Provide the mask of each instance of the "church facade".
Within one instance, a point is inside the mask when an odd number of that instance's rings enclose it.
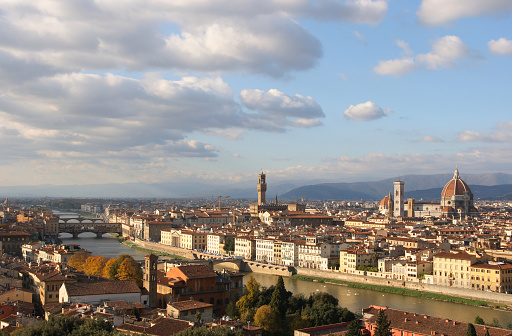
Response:
[[[441,193],[440,202],[418,202],[411,198],[404,200],[404,181],[398,181],[394,182],[394,191],[382,199],[379,205],[379,212],[389,217],[435,217],[456,218],[461,219],[478,215],[478,211],[474,206],[473,194],[468,184],[460,178],[458,168],[456,168],[453,178],[445,185]]]

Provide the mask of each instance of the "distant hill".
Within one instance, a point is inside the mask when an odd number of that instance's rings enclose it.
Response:
[[[256,199],[257,195],[256,187],[257,179],[228,184],[220,184],[197,182],[133,183],[113,184],[74,185],[0,186],[0,197],[87,197],[110,198],[190,198],[194,195],[221,195],[239,198]],[[267,199],[272,200],[276,194],[283,201],[295,201],[305,198],[312,200],[380,200],[392,190],[393,182],[400,179],[405,182],[405,197],[428,200],[438,200],[443,186],[452,178],[454,174],[439,174],[435,175],[409,175],[371,182],[335,183],[328,183],[324,180],[301,180],[273,181],[271,176],[267,176]],[[512,174],[496,173],[498,174],[464,175],[460,176],[471,186],[476,198],[489,199],[512,199]]]
[[[410,198],[428,200],[439,200],[442,189],[447,182],[452,179],[453,174],[439,174],[437,175],[409,175],[398,178],[392,178],[379,181],[371,182],[337,183],[328,183],[304,186],[294,189],[280,196],[282,200],[294,200],[306,197],[311,200],[325,200],[329,199],[358,200],[362,199],[369,200],[380,200],[390,192],[393,188],[393,182],[399,180],[404,181],[405,185],[405,197]],[[469,184],[474,194],[475,199],[506,199],[512,196],[512,174],[493,174],[471,175],[461,176],[463,180]]]

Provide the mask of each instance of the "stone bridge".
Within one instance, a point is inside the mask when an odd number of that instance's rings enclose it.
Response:
[[[69,233],[73,235],[73,238],[77,238],[80,233],[89,232],[96,233],[97,237],[101,238],[103,234],[108,233],[114,233],[121,234],[121,223],[102,223],[104,222],[96,223],[84,223],[86,222],[78,223],[70,223],[66,222],[64,223],[59,223],[59,233]]]
[[[81,223],[102,223],[105,221],[101,218],[95,218],[78,216],[74,217],[67,217],[63,218],[58,216],[56,217],[59,217],[59,223],[67,223],[72,220]]]
[[[292,267],[264,263],[256,261],[247,260],[236,258],[217,256],[209,254],[194,252],[195,260],[189,260],[189,262],[200,264],[204,264],[212,268],[217,265],[220,265],[240,271],[250,272],[254,272],[285,276],[289,276],[296,273],[296,270]]]

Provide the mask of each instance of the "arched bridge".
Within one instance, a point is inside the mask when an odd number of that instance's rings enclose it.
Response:
[[[121,223],[102,223],[104,222],[96,223],[84,223],[86,222],[78,223],[65,223],[59,223],[59,233],[69,233],[73,235],[73,238],[77,238],[80,233],[89,232],[97,233],[96,234],[99,239],[103,234],[108,233],[116,233],[121,234]]]
[[[81,223],[103,223],[104,220],[101,218],[94,218],[78,216],[72,217],[60,217],[57,215],[59,218],[59,223],[67,223],[72,220]]]

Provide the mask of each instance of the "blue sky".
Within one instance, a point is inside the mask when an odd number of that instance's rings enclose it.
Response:
[[[458,164],[461,174],[512,172],[512,93],[512,0],[352,0],[280,0],[240,1],[217,0],[41,1],[0,0],[0,172],[0,185],[120,183],[128,182],[197,181],[227,183],[254,179],[262,168],[273,180],[318,179],[342,182],[380,179],[409,174],[451,173]]]

